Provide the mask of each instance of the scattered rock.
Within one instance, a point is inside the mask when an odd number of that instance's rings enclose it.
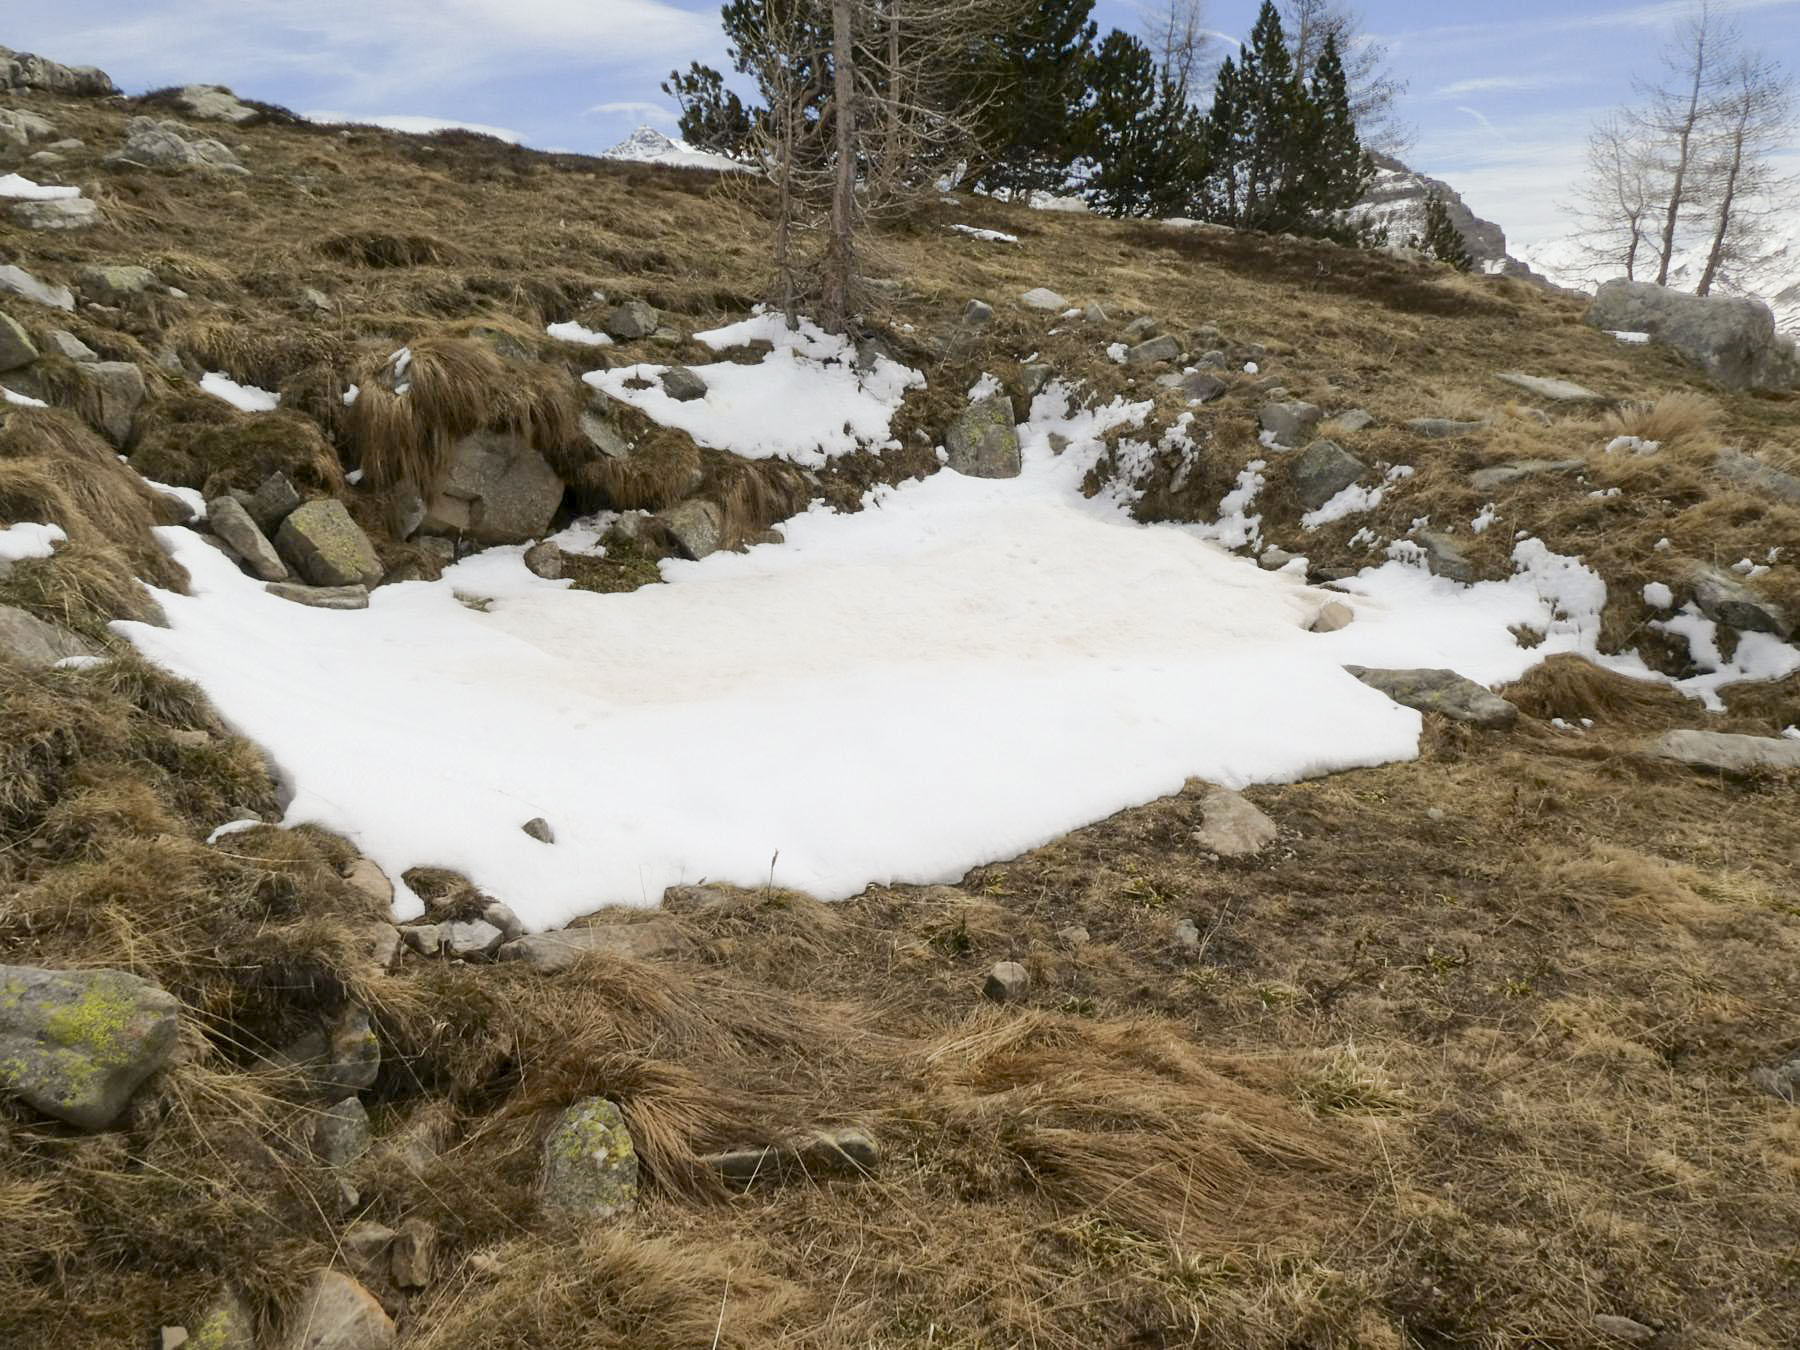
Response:
[[[95,265],[83,266],[77,273],[77,288],[84,300],[107,305],[124,305],[139,294],[162,289],[155,274],[145,267],[133,265]]]
[[[381,1056],[380,1044],[365,1010],[351,1003],[329,1021],[291,1043],[274,1057],[274,1066],[294,1073],[304,1091],[334,1102],[370,1086],[378,1074]]]
[[[608,1218],[624,1212],[635,1204],[638,1188],[638,1159],[619,1107],[604,1098],[589,1098],[568,1108],[558,1118],[544,1144],[543,1197],[545,1208],[586,1220]]]
[[[1478,492],[1490,492],[1528,478],[1542,474],[1578,472],[1587,466],[1583,459],[1510,461],[1478,470],[1470,476],[1470,485]]]
[[[1428,439],[1447,439],[1463,436],[1485,429],[1488,424],[1484,421],[1470,421],[1442,418],[1421,418],[1409,420],[1406,424],[1409,431],[1418,436]]]
[[[1199,953],[1202,945],[1202,938],[1198,925],[1191,919],[1183,918],[1174,925],[1173,934],[1175,941],[1182,954],[1190,958],[1196,957]]]
[[[478,961],[491,959],[506,940],[500,929],[484,920],[409,925],[400,931],[408,948],[426,957],[446,956],[464,960]]]
[[[563,573],[563,555],[561,547],[556,543],[547,540],[538,543],[525,550],[522,560],[528,571],[541,578],[553,580],[560,579]]]
[[[1259,566],[1264,570],[1278,570],[1286,566],[1301,556],[1275,546],[1269,546],[1263,550],[1258,559]]]
[[[1367,429],[1376,422],[1374,416],[1365,410],[1358,408],[1337,415],[1331,419],[1333,425],[1340,433],[1351,434]]]
[[[289,601],[317,608],[332,610],[366,610],[369,606],[369,592],[366,586],[360,585],[328,587],[307,585],[289,582],[268,583],[264,589],[270,594]]]
[[[223,121],[238,125],[253,121],[260,115],[256,109],[243,103],[226,87],[215,85],[187,85],[176,91],[173,97],[178,106],[188,115],[201,120]]]
[[[342,503],[329,497],[307,502],[286,516],[274,541],[282,558],[309,583],[318,587],[375,586],[383,576],[381,562],[366,534],[353,520]]]
[[[105,97],[118,94],[119,90],[104,72],[94,67],[71,67],[31,54],[0,47],[0,90],[36,89],[75,97]]]
[[[1311,633],[1327,633],[1339,631],[1354,621],[1355,615],[1350,606],[1341,601],[1328,601],[1319,609],[1308,629]]]
[[[1189,836],[1197,846],[1222,858],[1253,856],[1278,836],[1275,823],[1239,793],[1222,787],[1209,786],[1201,800],[1202,825]]]
[[[1597,1332],[1613,1341],[1629,1345],[1648,1345],[1659,1337],[1654,1329],[1628,1317],[1600,1313],[1592,1318],[1592,1325]]]
[[[1733,774],[1753,774],[1761,771],[1790,772],[1800,771],[1800,740],[1692,730],[1676,730],[1664,734],[1647,749],[1651,756],[1698,768]]]
[[[1033,399],[1055,376],[1055,368],[1046,363],[1030,363],[1021,367],[1021,386],[1026,399]]]
[[[234,551],[252,575],[267,582],[285,581],[291,575],[280,556],[242,504],[233,497],[225,496],[214,499],[207,504],[207,520],[212,532]]]
[[[317,1274],[293,1314],[285,1350],[391,1350],[396,1338],[395,1326],[375,1298],[365,1287],[340,1272],[324,1269]]]
[[[442,475],[428,496],[420,528],[428,534],[461,536],[483,545],[524,543],[543,536],[562,500],[565,485],[543,455],[527,442],[507,432],[481,431],[456,441],[450,448]]]
[[[323,1110],[316,1122],[313,1134],[313,1151],[320,1161],[329,1167],[343,1167],[354,1161],[368,1150],[371,1140],[371,1128],[366,1109],[357,1097],[350,1096]]]
[[[192,1331],[188,1343],[192,1350],[256,1350],[254,1319],[240,1298],[227,1289],[217,1296]]]
[[[1556,403],[1591,404],[1612,402],[1606,397],[1566,380],[1534,376],[1517,372],[1502,372],[1497,375],[1498,379],[1535,397]]]
[[[967,476],[996,479],[1017,477],[1022,470],[1021,451],[1010,400],[1003,394],[994,394],[972,404],[952,422],[945,435],[948,468]]]
[[[1098,302],[1090,302],[1083,310],[1082,316],[1084,321],[1090,323],[1106,323],[1110,321],[1110,316],[1107,310]]]
[[[15,370],[30,364],[38,359],[39,353],[26,330],[9,316],[0,312],[0,372]]]
[[[48,139],[55,134],[54,125],[40,116],[20,109],[0,109],[0,145],[10,145],[17,148],[22,148],[34,142]]]
[[[436,1249],[436,1231],[424,1219],[413,1217],[403,1222],[391,1245],[390,1268],[394,1284],[403,1290],[422,1290],[430,1284]]]
[[[498,956],[501,961],[522,961],[541,972],[554,973],[567,969],[583,957],[592,954],[638,960],[645,960],[676,951],[682,946],[682,939],[676,926],[660,918],[642,922],[592,925],[530,935],[508,942],[499,949]]]
[[[1720,449],[1715,459],[1714,468],[1723,476],[1791,505],[1800,506],[1800,477],[1775,468],[1755,457],[1735,448]]]
[[[704,558],[717,551],[723,543],[723,514],[717,503],[702,499],[691,499],[657,515],[655,519],[673,542],[680,556],[692,560]]]
[[[189,1334],[185,1326],[165,1326],[160,1329],[159,1340],[159,1350],[182,1350],[189,1342]]]
[[[0,266],[0,294],[15,295],[42,305],[72,312],[75,307],[74,294],[68,288],[44,283],[15,265]]]
[[[1290,473],[1294,492],[1299,501],[1309,509],[1316,510],[1344,489],[1353,485],[1369,473],[1368,466],[1328,439],[1319,439],[1291,462]]]
[[[603,331],[615,339],[630,341],[650,336],[658,329],[658,320],[656,310],[643,301],[634,300],[622,303],[611,310],[602,322]]]
[[[124,147],[105,158],[105,164],[144,167],[194,167],[242,174],[246,172],[233,152],[218,140],[209,138],[188,139],[189,129],[177,121],[140,117],[132,117],[127,126],[127,140]]]
[[[1228,389],[1226,382],[1216,376],[1204,371],[1198,370],[1187,374],[1182,379],[1181,387],[1188,401],[1194,403],[1208,403],[1222,396]]]
[[[402,939],[399,931],[391,922],[373,921],[352,926],[364,955],[371,964],[383,970],[391,970],[400,948]]]
[[[758,1183],[774,1183],[799,1176],[810,1179],[834,1175],[859,1177],[872,1176],[879,1167],[880,1149],[873,1137],[856,1128],[818,1131],[790,1144],[732,1150],[703,1156],[699,1159],[728,1183],[745,1188]]]
[[[98,204],[90,198],[77,197],[46,200],[31,200],[16,202],[9,208],[12,221],[25,229],[45,231],[66,231],[90,228],[99,224],[101,219]]]
[[[523,832],[542,843],[551,844],[555,842],[554,832],[548,822],[542,816],[526,822],[522,827]]]
[[[971,299],[966,306],[961,320],[965,326],[978,328],[986,326],[994,320],[994,311],[990,305],[978,299]]]
[[[395,1230],[377,1222],[364,1220],[354,1224],[340,1236],[338,1245],[343,1256],[358,1273],[367,1276],[388,1266],[388,1252],[396,1236]]]
[[[79,367],[82,379],[96,398],[98,427],[116,447],[124,447],[128,441],[136,415],[146,397],[146,382],[140,369],[131,362],[94,362]]]
[[[125,972],[107,969],[63,971],[0,964],[0,1090],[23,1099],[39,1111],[88,1131],[105,1130],[114,1122],[143,1081],[163,1066],[177,1043],[179,1003],[158,985]]]
[[[1135,366],[1165,363],[1180,360],[1182,349],[1179,340],[1172,336],[1161,336],[1129,347],[1125,353],[1126,364]]]
[[[1057,935],[1060,940],[1070,947],[1078,947],[1086,945],[1091,941],[1089,930],[1085,927],[1080,925],[1072,925],[1060,930]]]
[[[1487,729],[1502,729],[1512,726],[1518,718],[1518,709],[1483,686],[1448,669],[1371,669],[1358,666],[1345,666],[1346,671],[1402,705]]]
[[[1261,429],[1272,434],[1278,445],[1289,446],[1297,444],[1310,435],[1322,418],[1322,411],[1315,405],[1298,401],[1266,403],[1258,412]]]
[[[990,970],[983,987],[984,996],[990,1000],[999,1003],[1015,1002],[1025,996],[1030,986],[1030,976],[1024,966],[1016,962],[1004,961],[995,964]]]
[[[1784,1062],[1773,1066],[1760,1066],[1751,1070],[1749,1077],[1752,1084],[1761,1090],[1791,1105],[1800,1106],[1800,1056],[1796,1056]]]
[[[673,366],[661,375],[661,383],[666,394],[675,401],[686,402],[704,399],[709,391],[704,379],[688,366]]]
[[[1020,303],[1030,309],[1059,313],[1069,308],[1068,302],[1061,296],[1055,292],[1046,288],[1039,287],[1025,292],[1020,298]]]
[[[489,901],[482,911],[481,918],[501,932],[505,942],[515,941],[524,935],[524,926],[509,906],[499,901]]]
[[[83,363],[99,361],[98,354],[73,334],[65,330],[52,330],[48,336],[48,345],[59,354],[72,361]]]
[[[1460,583],[1472,583],[1476,578],[1474,567],[1455,538],[1441,531],[1421,529],[1413,534],[1412,538],[1422,551],[1427,568],[1432,573]]]
[[[1123,339],[1130,343],[1140,342],[1159,335],[1160,327],[1157,321],[1148,316],[1140,316],[1126,324],[1122,332]]]
[[[1686,577],[1693,589],[1696,603],[1706,616],[1741,632],[1768,632],[1786,641],[1794,631],[1793,621],[1781,606],[1766,598],[1731,574],[1705,564],[1693,563],[1687,568]]]
[[[259,528],[267,534],[275,532],[291,513],[304,503],[299,491],[285,474],[278,471],[265,478],[244,505]]]
[[[1619,279],[1601,284],[1584,320],[1588,325],[1606,331],[1644,332],[1680,353],[1725,388],[1782,391],[1792,388],[1800,373],[1793,340],[1777,334],[1771,309],[1761,301],[1745,298],[1690,295],[1648,283]]]

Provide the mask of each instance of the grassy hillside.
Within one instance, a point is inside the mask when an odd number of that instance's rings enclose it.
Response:
[[[1525,715],[1504,733],[1428,717],[1419,761],[1246,793],[1281,831],[1257,856],[1222,860],[1196,845],[1205,785],[1123,813],[945,887],[880,887],[831,907],[776,889],[671,896],[655,956],[591,956],[560,973],[386,952],[388,905],[352,880],[355,849],[315,830],[265,827],[202,843],[223,820],[278,811],[267,765],[199,696],[106,638],[105,620],[148,615],[132,577],[178,584],[148,532],[171,508],[117,468],[77,374],[48,357],[37,375],[64,410],[0,410],[0,522],[55,520],[70,545],[0,576],[0,600],[116,645],[116,659],[83,671],[0,668],[0,961],[131,969],[179,997],[182,1047],[114,1131],[89,1136],[0,1101],[0,1342],[78,1348],[141,1344],[161,1325],[197,1326],[224,1288],[238,1291],[272,1347],[311,1272],[328,1264],[358,1273],[414,1347],[837,1346],[1601,1347],[1637,1323],[1655,1346],[1786,1346],[1799,1342],[1800,1113],[1749,1081],[1800,1042],[1800,782],[1695,773],[1645,756],[1646,741],[1677,726],[1775,735],[1800,721],[1800,678],[1726,690],[1726,712],[1558,656],[1505,692]],[[1787,551],[1755,585],[1800,613],[1800,511],[1716,473],[1722,445],[1800,470],[1800,398],[1722,394],[1671,354],[1585,329],[1573,298],[1306,242],[942,201],[876,240],[870,330],[930,381],[896,422],[902,451],[842,458],[816,478],[706,450],[621,414],[641,450],[629,472],[572,443],[581,372],[609,363],[711,359],[690,335],[743,315],[768,286],[758,191],[714,176],[529,152],[461,133],[422,138],[265,121],[223,131],[249,176],[105,167],[137,106],[25,94],[12,101],[85,143],[57,171],[101,206],[100,227],[56,234],[0,225],[0,263],[73,284],[85,264],[142,264],[179,291],[67,314],[0,298],[43,347],[53,327],[145,372],[150,390],[123,451],[149,477],[200,489],[254,488],[273,466],[350,504],[393,575],[432,575],[434,559],[393,535],[379,475],[349,484],[379,439],[342,402],[402,344],[497,350],[523,419],[554,426],[571,509],[668,505],[694,470],[743,540],[819,495],[852,510],[869,483],[936,471],[933,447],[984,371],[1021,395],[1029,357],[1105,398],[1154,398],[1159,430],[1191,411],[1197,466],[1154,455],[1138,510],[1145,519],[1208,520],[1258,445],[1258,410],[1274,389],[1373,424],[1328,434],[1371,465],[1410,465],[1376,509],[1309,531],[1278,463],[1261,498],[1264,537],[1330,576],[1371,563],[1420,516],[1455,526],[1477,576],[1506,577],[1515,530],[1587,560],[1610,584],[1603,642],[1682,675],[1688,653],[1653,629],[1641,589],[1687,560],[1723,565]],[[539,1146],[557,1111],[596,1094],[620,1104],[642,1162],[641,1198],[625,1217],[573,1228],[539,1204]],[[346,1170],[313,1159],[320,1104],[274,1052],[354,1004],[368,1010],[382,1055],[367,1101],[377,1142]],[[846,1124],[880,1141],[873,1176],[786,1175],[738,1192],[702,1156]],[[1198,352],[1203,324],[1231,357],[1225,396],[1200,408],[1105,352],[1142,315]],[[360,1256],[356,1225],[429,1223],[437,1250],[423,1288]],[[553,341],[546,324],[598,320],[621,298],[648,301],[672,333],[602,350]],[[1574,379],[1608,402],[1540,415],[1498,372]],[[656,583],[654,539],[573,573],[594,590]],[[196,390],[203,370],[283,393],[282,412],[256,420]],[[472,917],[484,901],[455,875],[409,875],[436,917]],[[1581,460],[1586,467],[1478,492],[1470,473],[1514,460]],[[981,982],[995,961],[1020,961],[1033,978],[1023,1003],[985,1002]],[[1038,285],[1108,317],[1059,320],[1016,303]],[[1487,422],[1446,440],[1408,430],[1422,416]],[[1661,442],[1653,456],[1603,450],[1619,434]],[[951,223],[1007,231],[1016,246],[951,233]],[[698,767],[755,788],[755,764]],[[963,322],[972,297],[994,305],[992,324]],[[1497,528],[1466,528],[1492,502]]]

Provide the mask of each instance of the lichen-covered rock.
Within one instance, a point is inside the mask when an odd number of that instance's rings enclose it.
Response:
[[[484,545],[523,543],[544,535],[564,496],[564,483],[541,453],[528,443],[506,432],[484,431],[460,439],[451,447],[444,471],[428,495],[420,528],[426,534],[459,536]]]
[[[288,579],[289,570],[272,544],[268,540],[244,506],[235,497],[219,497],[208,503],[208,523],[213,533],[236,553],[251,574],[266,582],[278,582]]]
[[[77,274],[77,286],[83,298],[91,302],[109,305],[119,305],[142,293],[161,288],[157,278],[148,268],[135,265],[110,265],[94,264],[82,267]]]
[[[165,1063],[177,1042],[179,1005],[173,996],[151,982],[125,972],[113,970],[58,971],[22,966],[0,966],[0,1088],[51,1116],[90,1131],[104,1130],[113,1123],[142,1082]]]
[[[967,476],[994,479],[1018,477],[1022,469],[1021,449],[1010,400],[1003,394],[995,394],[975,402],[952,422],[945,435],[948,468]]]
[[[321,587],[374,586],[383,578],[382,566],[371,542],[340,501],[328,498],[311,501],[293,511],[282,524],[274,542],[283,559],[310,584]]]
[[[320,1270],[292,1315],[285,1350],[391,1350],[397,1335],[394,1325],[373,1295],[355,1280],[335,1270]]]
[[[723,543],[723,513],[717,504],[703,499],[692,499],[658,514],[656,519],[672,541],[682,557],[692,560],[703,558],[717,551]]]
[[[1292,461],[1290,472],[1295,495],[1306,508],[1316,510],[1344,489],[1355,484],[1369,473],[1368,466],[1327,438],[1315,441],[1300,455]]]
[[[1452,720],[1490,729],[1503,729],[1516,723],[1519,709],[1483,686],[1449,669],[1371,669],[1352,665],[1344,667],[1347,672],[1401,704],[1423,712],[1433,712]]]
[[[227,1289],[214,1299],[197,1324],[191,1328],[184,1350],[256,1350],[254,1320],[240,1298]]]
[[[544,1144],[543,1202],[548,1210],[585,1219],[607,1218],[626,1211],[635,1203],[638,1187],[638,1159],[622,1114],[614,1103],[602,1098],[590,1098],[572,1105],[558,1117]]]
[[[97,202],[84,197],[32,200],[13,203],[10,213],[14,223],[26,229],[42,231],[69,231],[90,228],[101,223],[100,211]]]
[[[9,316],[0,312],[0,372],[15,370],[30,364],[38,359],[39,353],[26,330]]]

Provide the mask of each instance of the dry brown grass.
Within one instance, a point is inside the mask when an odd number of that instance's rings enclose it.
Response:
[[[1617,435],[1632,436],[1662,445],[1666,449],[1703,449],[1709,452],[1717,449],[1717,429],[1722,419],[1718,402],[1704,394],[1693,391],[1678,391],[1660,396],[1653,402],[1631,404],[1608,413],[1605,420],[1607,429]]]

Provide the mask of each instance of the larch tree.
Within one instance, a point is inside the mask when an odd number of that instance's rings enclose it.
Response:
[[[1656,241],[1658,263],[1655,283],[1666,286],[1677,247],[1683,209],[1697,201],[1700,187],[1699,162],[1705,151],[1709,124],[1715,118],[1725,71],[1738,44],[1737,32],[1716,13],[1710,0],[1696,0],[1690,15],[1683,21],[1663,55],[1664,74],[1659,79],[1640,82],[1638,91],[1645,102],[1636,115],[1643,141],[1656,149],[1666,184]]]
[[[1577,187],[1577,199],[1571,210],[1580,222],[1579,243],[1590,264],[1604,269],[1621,268],[1627,279],[1635,279],[1648,247],[1652,247],[1661,186],[1655,157],[1631,119],[1616,112],[1591,128],[1585,152],[1585,171]]]
[[[1747,254],[1777,216],[1793,214],[1794,180],[1781,175],[1775,155],[1795,146],[1797,128],[1791,82],[1779,65],[1766,58],[1745,53],[1736,58],[1726,72],[1717,99],[1708,153],[1701,167],[1708,232],[1707,260],[1695,293],[1707,296],[1720,275],[1721,268]]]
[[[1371,33],[1359,11],[1339,0],[1282,0],[1280,7],[1295,68],[1305,72],[1315,67],[1328,40],[1334,41],[1344,66],[1352,113],[1362,142],[1389,155],[1402,155],[1411,139],[1411,131],[1399,115],[1399,104],[1408,86],[1392,69],[1388,47]]]

